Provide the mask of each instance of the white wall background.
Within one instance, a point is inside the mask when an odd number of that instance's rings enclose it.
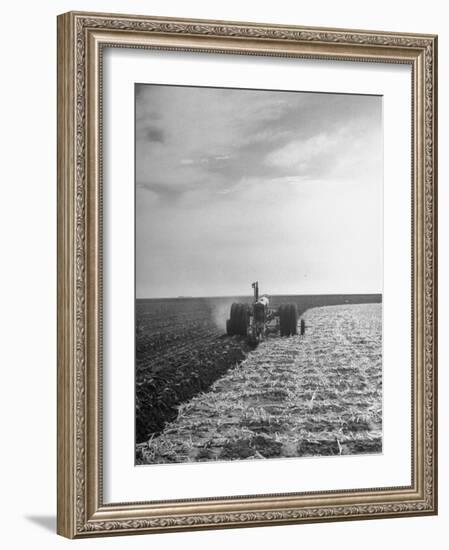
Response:
[[[1,449],[0,454],[0,491],[2,527],[2,548],[63,548],[72,544],[81,548],[96,547],[159,548],[261,548],[281,547],[368,549],[399,544],[409,550],[425,548],[445,549],[449,532],[449,400],[445,394],[449,389],[448,362],[448,298],[449,262],[448,253],[449,217],[444,215],[449,196],[447,184],[449,163],[446,153],[448,149],[449,41],[445,3],[437,0],[397,2],[382,0],[372,3],[348,0],[321,0],[297,3],[287,0],[247,2],[232,0],[213,2],[205,0],[154,0],[147,2],[132,0],[88,0],[26,2],[19,0],[2,5],[0,110],[1,162],[0,233],[1,237],[0,286],[0,318],[2,382],[0,386]],[[55,535],[56,495],[56,99],[56,14],[71,10],[81,10],[323,26],[439,33],[440,159],[440,343],[440,513],[438,517],[357,522],[99,539],[71,542]]]

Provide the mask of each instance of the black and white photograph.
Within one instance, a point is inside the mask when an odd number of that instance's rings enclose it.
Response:
[[[383,239],[383,96],[293,91],[183,86],[135,83],[135,465],[312,457],[379,454],[383,451],[382,360]]]

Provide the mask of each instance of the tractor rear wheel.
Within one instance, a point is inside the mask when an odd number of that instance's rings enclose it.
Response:
[[[230,318],[227,322],[226,326],[228,335],[237,335],[246,336],[247,334],[248,312],[246,304],[238,303],[233,303],[231,306]]]
[[[248,314],[247,306],[244,304],[239,304],[238,317],[239,321],[237,334],[238,334],[242,336],[247,336]]]
[[[279,308],[279,315],[280,333],[281,337],[287,335],[286,332],[286,316],[285,307],[286,306],[282,305]]]
[[[280,306],[279,310],[280,326],[280,336],[289,336],[297,334],[297,309],[295,304],[287,304]]]
[[[237,312],[239,304],[237,303],[232,303],[230,311],[230,317],[229,321],[228,319],[226,324],[227,334],[232,336],[233,335],[237,334]]]
[[[298,319],[297,308],[295,304],[289,304],[290,314],[290,335],[293,335],[292,336],[297,334],[297,325]]]

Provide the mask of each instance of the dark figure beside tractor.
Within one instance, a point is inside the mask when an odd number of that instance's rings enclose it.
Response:
[[[280,305],[277,309],[269,306],[269,298],[265,295],[259,296],[258,281],[251,283],[254,291],[254,299],[251,304],[243,303],[233,303],[230,312],[230,317],[226,323],[227,334],[245,336],[253,343],[257,343],[267,337],[270,332],[280,332],[280,336],[292,336],[297,334],[298,315],[296,304],[293,303]],[[304,320],[301,320],[300,327],[301,335],[303,335],[305,330],[305,325]]]

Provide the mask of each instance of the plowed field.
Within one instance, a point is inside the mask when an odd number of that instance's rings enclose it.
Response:
[[[178,406],[199,393],[208,390],[212,383],[243,359],[249,348],[245,339],[237,338],[228,338],[224,333],[225,320],[230,308],[229,299],[175,299],[143,301],[137,303],[136,336],[136,441],[141,442],[162,430],[167,422],[175,419],[178,414]]]
[[[176,407],[177,417],[166,425],[162,432],[153,435],[148,442],[137,445],[136,460],[138,464],[195,461],[224,460],[376,453],[382,451],[382,305],[377,303],[310,308],[303,314],[306,324],[306,335],[287,338],[271,337],[246,355],[246,359],[229,370],[214,382],[209,389]],[[232,344],[242,346],[236,337],[222,339],[234,351]]]

